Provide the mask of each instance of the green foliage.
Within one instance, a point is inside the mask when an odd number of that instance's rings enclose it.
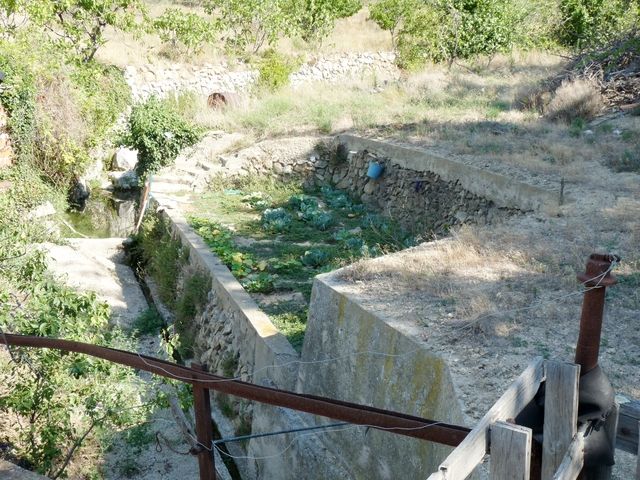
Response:
[[[246,280],[243,284],[244,288],[249,292],[254,293],[272,293],[275,289],[274,281],[275,279],[274,275],[262,272],[256,276],[252,278]]]
[[[155,215],[149,215],[143,220],[140,231],[136,238],[136,254],[140,259],[140,268],[144,269],[156,282],[161,300],[170,307],[175,307],[175,297],[180,270],[186,259],[187,254],[178,240],[174,240],[169,233],[168,227],[165,220]]]
[[[152,97],[145,102],[135,105],[129,118],[127,131],[122,135],[121,142],[125,145],[138,151],[138,163],[136,167],[136,171],[140,178],[145,178],[148,174],[152,173],[165,166],[172,164],[183,147],[190,146],[197,142],[201,135],[200,129],[182,118],[179,114],[157,98]]]
[[[222,28],[229,32],[225,37],[226,46],[232,51],[238,53],[246,52],[257,53],[264,45],[273,45],[281,35],[287,35],[292,25],[290,15],[284,8],[285,0],[205,0],[204,5],[206,11],[220,20]]]
[[[136,335],[156,335],[164,325],[164,321],[156,309],[152,307],[141,313],[135,320],[133,325],[133,329]]]
[[[329,262],[330,258],[329,254],[323,250],[317,249],[312,249],[305,252],[301,259],[302,263],[307,266],[314,268],[317,268],[325,265]]]
[[[261,220],[263,228],[267,231],[276,233],[288,231],[291,226],[292,216],[282,208],[275,208],[273,209],[266,209],[262,214]]]
[[[137,31],[141,26],[137,17],[146,18],[146,9],[145,2],[141,0],[68,0],[64,1],[48,0],[3,0],[4,5],[11,4],[18,5],[18,11],[29,18],[33,23],[51,34],[59,45],[74,51],[81,61],[88,62],[93,59],[97,51],[105,42],[104,33],[107,28],[123,31]]]
[[[35,32],[25,32],[13,39],[0,41],[0,69],[7,74],[0,93],[0,100],[9,113],[9,126],[19,162],[29,164],[39,169],[42,175],[59,188],[66,188],[77,177],[83,174],[90,160],[88,151],[104,139],[110,127],[129,101],[129,90],[119,70],[94,64],[79,64],[69,61],[68,57],[53,46],[47,38]]]
[[[403,21],[410,16],[413,9],[416,5],[416,0],[379,0],[369,6],[370,18],[382,29],[390,32],[394,49],[397,43],[397,35]]]
[[[201,52],[206,44],[213,42],[216,37],[218,26],[215,22],[204,18],[197,14],[192,12],[186,12],[182,10],[174,8],[167,8],[160,17],[156,18],[153,22],[153,28],[158,34],[163,42],[170,44],[172,48],[182,50],[184,54],[189,55],[195,54]]]
[[[258,63],[258,70],[259,74],[258,81],[258,85],[269,90],[274,91],[279,89],[288,84],[290,75],[299,65],[299,61],[287,57],[273,50],[268,50]]]
[[[331,33],[337,19],[349,17],[358,12],[362,7],[360,0],[292,0],[287,7],[293,20],[295,28],[295,32],[305,41],[314,43],[319,42]]]
[[[638,10],[640,3],[634,0],[560,0],[560,7],[561,23],[558,30],[558,37],[561,43],[567,46],[581,48],[591,45],[603,43],[613,38],[622,31],[631,26],[632,22],[638,20]]]
[[[196,315],[202,311],[207,302],[208,294],[211,289],[211,282],[210,277],[200,272],[196,272],[185,280],[177,299],[175,303],[175,330],[180,339],[178,347],[178,352],[182,358],[192,358],[194,353],[193,348],[195,340],[195,326],[193,321]]]

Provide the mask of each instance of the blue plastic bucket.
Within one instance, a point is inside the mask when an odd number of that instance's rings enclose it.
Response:
[[[380,177],[384,170],[384,165],[375,161],[370,161],[368,168],[367,175],[368,177],[372,179],[376,179]]]

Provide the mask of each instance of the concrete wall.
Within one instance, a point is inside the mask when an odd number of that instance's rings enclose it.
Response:
[[[189,252],[189,260],[182,275],[187,275],[197,270],[210,276],[212,284],[208,305],[194,320],[197,330],[196,359],[208,365],[211,372],[224,373],[223,360],[231,356],[237,359],[233,374],[251,382],[361,403],[455,423],[461,423],[462,415],[456,403],[448,370],[444,361],[424,350],[381,318],[363,309],[344,292],[332,285],[329,275],[317,277],[313,289],[307,333],[301,358],[232,275],[190,227],[182,216],[173,210],[163,210],[160,214],[166,219],[173,234]],[[255,457],[239,464],[244,478],[297,480],[418,478],[431,472],[446,455],[448,449],[434,444],[360,427],[346,426],[331,433],[321,432],[283,435],[250,441],[238,454]],[[275,431],[329,423],[334,421],[273,406],[235,402],[236,415],[250,419],[252,433]],[[233,435],[234,418],[224,418],[220,408],[213,408],[217,425],[233,425],[222,430],[224,436]],[[376,355],[361,353],[367,350],[377,351]]]

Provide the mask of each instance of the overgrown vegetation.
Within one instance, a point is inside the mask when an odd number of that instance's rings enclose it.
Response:
[[[301,348],[312,280],[315,275],[346,265],[359,258],[376,256],[403,248],[414,243],[415,239],[388,219],[366,210],[362,204],[354,201],[345,193],[328,186],[309,192],[303,192],[298,184],[262,178],[238,178],[231,180],[219,180],[198,204],[198,214],[189,220],[195,230],[251,293],[281,296],[285,300],[267,301],[263,306],[276,326],[287,336],[295,348]]]
[[[37,32],[29,31],[16,34],[15,38],[0,40],[0,70],[6,74],[0,90],[0,101],[7,111],[9,118],[8,124],[17,153],[18,161],[35,167],[46,180],[61,189],[67,188],[75,179],[83,174],[91,161],[88,151],[104,140],[110,127],[129,101],[129,89],[118,70],[93,63],[85,64],[79,63]]]
[[[163,167],[172,164],[182,149],[197,142],[201,134],[201,130],[183,118],[166,103],[152,96],[143,103],[135,105],[128,120],[128,127],[120,139],[121,143],[138,151],[138,162],[136,166],[136,172],[141,179]]]
[[[17,420],[14,432],[2,432],[2,441],[11,447],[4,453],[28,467],[54,478],[64,477],[70,459],[88,444],[97,440],[101,431],[124,427],[136,423],[150,408],[140,404],[139,396],[145,389],[139,382],[133,370],[87,356],[44,349],[12,348],[0,352],[0,412]],[[43,252],[31,245],[44,241],[57,241],[56,235],[43,225],[28,220],[28,212],[43,201],[53,199],[58,206],[64,204],[63,197],[40,179],[27,164],[0,172],[0,179],[11,186],[0,193],[0,232],[4,241],[0,242],[0,331],[61,338],[132,350],[133,342],[123,331],[108,325],[109,308],[92,293],[78,293],[62,285],[48,274]]]

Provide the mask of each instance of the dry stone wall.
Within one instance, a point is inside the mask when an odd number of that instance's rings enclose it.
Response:
[[[467,223],[484,224],[518,212],[519,208],[496,205],[494,201],[466,190],[458,179],[446,180],[439,175],[430,171],[407,168],[389,158],[365,149],[352,150],[334,139],[305,137],[294,143],[289,139],[282,139],[275,143],[267,142],[242,151],[231,159],[226,159],[226,163],[234,165],[233,173],[238,173],[302,178],[308,186],[330,184],[348,192],[353,196],[372,208],[392,218],[405,228],[421,232],[446,233],[451,227]],[[381,177],[374,180],[367,176],[368,166],[373,161],[383,164],[385,169]],[[288,146],[288,142],[299,147]]]
[[[251,69],[232,70],[227,63],[216,65],[206,64],[202,66],[175,64],[168,67],[153,65],[144,65],[140,67],[128,66],[124,71],[125,78],[131,89],[134,100],[143,100],[152,95],[163,97],[174,92],[190,91],[203,95],[208,95],[213,92],[229,92],[240,93],[247,92],[258,78],[258,71]],[[370,75],[375,75],[380,84],[387,80],[399,78],[399,71],[394,64],[395,56],[392,52],[378,52],[376,53],[358,53],[334,55],[318,59],[304,65],[290,76],[290,82],[293,87],[298,87],[307,83],[320,81],[334,83],[349,78]]]

